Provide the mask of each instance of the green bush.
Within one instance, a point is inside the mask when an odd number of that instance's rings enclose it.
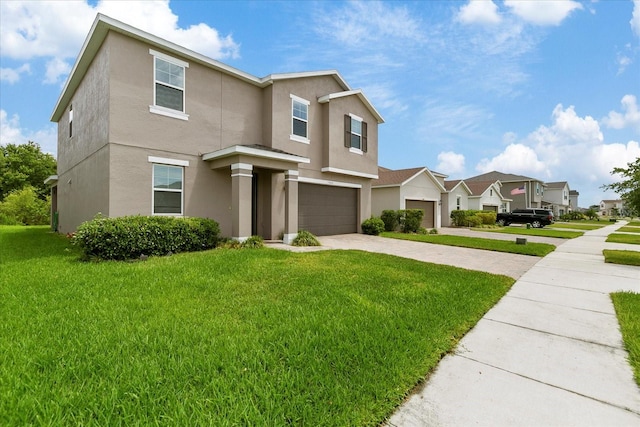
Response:
[[[474,210],[453,210],[450,215],[454,226],[465,227],[474,227],[482,224],[491,225],[495,224],[497,215],[497,213],[492,211]],[[469,217],[476,217],[470,220]],[[478,218],[480,221],[478,224]]]
[[[305,230],[299,230],[296,237],[292,240],[292,246],[322,246],[316,237],[316,236],[309,232]]]
[[[30,185],[19,190],[13,191],[5,197],[4,201],[0,202],[0,224],[9,225],[23,224],[24,225],[45,225],[49,224],[50,212],[50,198],[47,196],[46,200],[39,199],[36,190]]]
[[[438,234],[438,230],[435,228],[434,228],[430,230],[429,231],[428,235],[429,234],[433,235]]]
[[[381,215],[381,219],[384,224],[384,230],[388,232],[394,231],[398,228],[399,222],[399,211],[393,210],[383,210]]]
[[[586,216],[580,212],[574,211],[567,213],[560,216],[559,219],[562,221],[583,220],[586,219]]]
[[[241,247],[244,248],[248,248],[255,249],[264,247],[264,241],[262,237],[257,235],[253,235],[248,238],[244,241],[242,242]]]
[[[364,221],[361,225],[362,230],[364,234],[371,235],[378,235],[385,230],[385,224],[382,219],[376,217],[372,217]]]
[[[482,222],[482,224],[488,225],[492,225],[496,223],[497,215],[497,213],[493,211],[478,211],[475,215],[481,218]]]
[[[420,227],[424,213],[424,211],[420,209],[409,209],[399,211],[399,216],[400,228],[403,233],[416,233]]]
[[[114,218],[97,217],[80,225],[73,238],[73,243],[81,248],[86,259],[95,258],[109,260],[122,260],[138,258],[142,255],[151,256],[159,256],[181,252],[199,251],[214,248],[218,242],[219,226],[214,220],[202,218],[180,218],[160,216],[127,216]]]

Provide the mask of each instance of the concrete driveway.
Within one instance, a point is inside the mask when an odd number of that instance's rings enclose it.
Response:
[[[472,270],[476,270],[505,275],[516,279],[520,277],[541,259],[540,257],[494,252],[490,251],[416,242],[358,234],[348,234],[344,235],[328,236],[319,237],[323,249],[346,249],[361,250],[387,254],[421,261],[454,266]],[[515,240],[515,236],[511,236],[509,240]]]

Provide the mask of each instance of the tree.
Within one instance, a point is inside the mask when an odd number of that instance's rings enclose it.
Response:
[[[36,143],[30,141],[26,144],[8,144],[5,146],[0,146],[0,201],[4,199],[9,193],[20,190],[28,186],[34,187],[37,195],[41,200],[45,200],[50,191],[44,183],[46,178],[56,173],[57,166],[55,158],[51,155],[41,151],[40,146]]]
[[[44,225],[49,223],[50,209],[50,197],[43,200],[38,197],[34,188],[29,185],[24,188],[10,193],[0,204],[0,224],[12,225],[16,224],[31,225]]]
[[[601,188],[614,191],[620,195],[625,204],[626,209],[632,214],[636,214],[640,213],[640,157],[633,162],[627,164],[627,168],[617,167],[612,170],[611,174],[620,174],[624,179],[620,182],[604,185]]]
[[[597,212],[595,208],[591,207],[583,213],[588,217],[588,219],[592,220],[596,218],[597,218]]]

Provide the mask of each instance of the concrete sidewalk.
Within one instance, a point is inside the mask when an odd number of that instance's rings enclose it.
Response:
[[[408,399],[387,422],[389,426],[640,426],[640,390],[634,381],[609,293],[620,290],[640,291],[640,267],[604,264],[602,248],[640,250],[639,246],[605,243],[606,236],[622,226],[623,222],[588,232],[582,237],[565,242],[522,275],[509,292],[461,341],[455,353],[445,357],[421,390]]]

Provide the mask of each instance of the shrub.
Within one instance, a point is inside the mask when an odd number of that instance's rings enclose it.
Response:
[[[467,216],[465,219],[466,225],[469,227],[475,227],[479,226],[483,224],[483,220],[480,216],[476,214],[476,215]]]
[[[434,228],[430,230],[429,229],[429,234],[433,235],[438,234],[438,230]]]
[[[309,232],[305,230],[299,230],[296,237],[292,240],[292,246],[322,246],[316,237],[316,236]]]
[[[253,235],[248,238],[244,241],[242,242],[241,247],[244,248],[249,248],[254,249],[263,248],[264,246],[264,241],[262,237],[261,236]]]
[[[455,210],[451,212],[450,217],[453,221],[453,225],[458,226],[464,226],[465,222],[464,221],[467,215],[468,210]]]
[[[218,248],[229,249],[239,249],[242,247],[242,243],[240,241],[228,238],[225,238],[220,240],[216,247]]]
[[[580,212],[574,211],[567,213],[560,216],[559,218],[561,221],[582,220],[586,219],[586,216]]]
[[[497,217],[497,213],[493,211],[480,211],[474,214],[481,218],[482,222],[482,224],[491,225],[495,224],[496,222]]]
[[[383,210],[381,215],[381,219],[384,224],[384,230],[390,232],[394,231],[398,228],[399,222],[399,218],[398,211],[392,210]]]
[[[385,224],[382,219],[376,217],[372,217],[364,221],[361,225],[363,233],[369,235],[378,235],[386,229]]]
[[[138,258],[142,255],[165,255],[173,253],[204,250],[214,248],[218,242],[219,228],[218,223],[211,219],[199,218],[181,218],[157,216],[132,216],[112,218],[105,218],[98,216],[92,220],[82,223],[78,228],[72,240],[74,244],[81,248],[85,258],[96,258],[108,260],[122,260]]]
[[[399,216],[400,228],[403,233],[416,233],[420,227],[424,213],[424,211],[420,209],[409,209],[399,211]]]
[[[44,225],[49,224],[50,212],[50,199],[48,196],[46,200],[39,199],[36,191],[33,187],[29,186],[12,192],[5,197],[4,201],[0,202],[0,224],[11,225],[19,224],[28,225]]]

